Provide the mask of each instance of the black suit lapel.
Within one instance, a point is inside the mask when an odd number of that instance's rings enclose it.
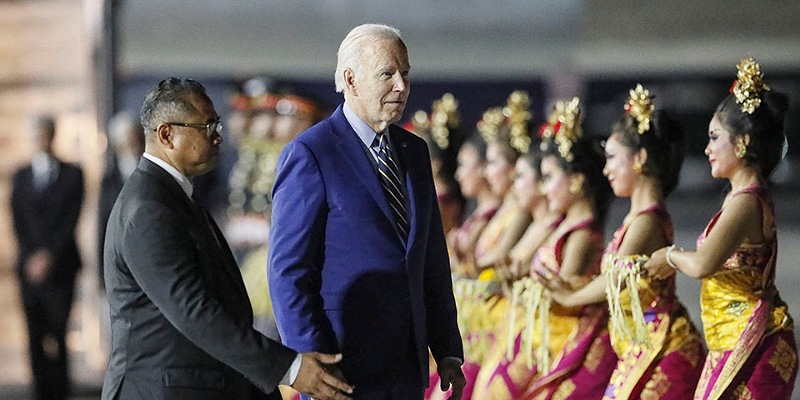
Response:
[[[239,303],[250,304],[238,267],[224,238],[213,220],[202,205],[189,198],[177,182],[167,171],[143,157],[140,162],[138,168],[150,175],[166,187],[179,204],[180,208],[187,211],[196,229],[190,229],[190,233],[195,232],[192,236],[197,243],[198,249],[202,254],[207,255],[211,259],[200,262],[207,264],[212,269],[211,273],[216,276],[229,282],[232,286],[237,288]],[[232,295],[229,293],[222,293],[221,295]],[[252,317],[252,311],[247,315]]]
[[[216,263],[221,267],[232,286],[237,288],[240,294],[247,297],[247,293],[237,264],[228,245],[216,223],[206,209],[200,203],[195,203],[194,210],[194,214],[200,222],[206,233],[206,244],[215,250],[213,252]]]

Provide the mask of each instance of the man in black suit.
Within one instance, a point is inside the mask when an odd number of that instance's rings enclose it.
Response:
[[[78,167],[64,163],[53,155],[52,144],[55,133],[55,122],[50,116],[37,119],[35,136],[37,151],[30,164],[14,174],[11,194],[13,224],[19,247],[17,270],[25,315],[29,334],[29,347],[36,399],[67,399],[69,388],[66,340],[66,329],[73,298],[75,281],[81,262],[74,236],[83,198],[84,188],[83,174]]]
[[[193,187],[190,179],[209,171],[216,165],[222,140],[219,118],[203,86],[193,80],[170,78],[161,82],[146,95],[140,117],[145,133],[145,152],[136,169],[123,187],[109,218],[104,251],[105,282],[111,310],[112,348],[102,394],[102,399],[223,399],[280,398],[276,385],[287,384],[318,399],[344,400],[353,388],[327,372],[330,364],[340,362],[341,355],[306,353],[301,355],[263,336],[252,328],[252,310],[237,266],[222,234],[207,211],[193,200]]]

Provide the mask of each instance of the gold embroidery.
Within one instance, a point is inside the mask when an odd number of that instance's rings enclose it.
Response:
[[[612,399],[617,397],[617,393],[629,377],[631,371],[636,362],[636,356],[629,353],[621,357],[620,357],[615,369],[612,374],[612,376],[609,381],[609,385],[613,388],[610,398],[608,395],[608,389],[607,394],[604,398],[605,399],[611,398]]]
[[[553,393],[552,400],[563,400],[568,398],[575,390],[576,386],[571,380],[567,379],[559,386],[557,390]]]
[[[679,353],[685,358],[692,367],[695,367],[701,360],[702,351],[700,346],[684,346],[679,349]]]
[[[704,364],[695,394],[695,399],[702,399],[705,393],[714,371],[725,352],[709,351]]]
[[[490,394],[488,398],[500,400],[503,399],[511,399],[512,397],[508,390],[508,388],[503,381],[502,377],[496,376],[497,379],[493,380],[488,389],[486,394]]]
[[[533,398],[533,400],[543,400],[547,399],[547,391],[542,391]]]
[[[754,400],[754,398],[752,394],[747,387],[745,383],[743,383],[737,387],[733,394],[733,399],[740,400]]]
[[[792,375],[792,373],[795,369],[797,364],[797,355],[786,342],[782,337],[777,343],[775,351],[769,361],[769,363],[781,377],[786,382],[788,382]]]
[[[640,398],[643,400],[658,400],[668,392],[670,385],[669,379],[659,365],[655,370],[650,378],[645,385]]]
[[[592,344],[586,356],[584,365],[590,372],[595,373],[601,361],[604,356],[605,350],[600,337],[594,339]]]

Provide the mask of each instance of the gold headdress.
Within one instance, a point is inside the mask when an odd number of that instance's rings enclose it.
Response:
[[[484,112],[482,120],[478,122],[477,127],[478,131],[487,143],[491,143],[501,140],[507,141],[515,150],[521,153],[527,152],[530,145],[530,138],[528,132],[528,124],[532,115],[529,110],[530,104],[530,99],[528,93],[524,91],[515,91],[510,94],[505,107],[494,107],[489,109]]]
[[[503,113],[507,120],[510,130],[510,137],[509,139],[511,146],[521,153],[526,153],[529,148],[531,140],[528,131],[528,124],[532,116],[530,110],[530,101],[529,94],[525,91],[514,91],[509,96],[506,107],[503,108]]]
[[[623,109],[634,118],[635,118],[638,123],[637,130],[640,136],[650,129],[650,118],[655,108],[652,102],[652,97],[647,89],[644,89],[641,84],[637,84],[637,86],[629,91],[629,98]]]
[[[556,103],[553,111],[548,118],[548,123],[539,130],[543,140],[541,146],[542,150],[546,149],[548,140],[555,143],[562,158],[569,162],[573,161],[574,157],[572,153],[572,149],[573,143],[580,139],[583,135],[580,123],[580,116],[579,99],[575,97],[569,102],[560,101]]]
[[[433,102],[430,125],[431,139],[436,143],[439,148],[443,150],[448,148],[450,143],[449,135],[451,130],[459,127],[460,123],[458,112],[458,102],[451,93],[445,93],[442,98]]]
[[[499,131],[505,120],[502,107],[494,107],[485,111],[483,115],[482,120],[477,123],[477,128],[480,134],[486,143],[492,143],[497,140]]]
[[[431,141],[441,150],[445,150],[450,148],[452,131],[460,129],[460,118],[458,112],[458,103],[454,96],[450,93],[445,93],[442,98],[433,102],[431,114],[421,110],[416,111],[406,127],[417,134]]]
[[[760,69],[759,65],[754,58],[750,57],[741,60],[737,67],[737,79],[733,84],[730,91],[736,98],[736,103],[741,105],[742,112],[751,114],[761,105],[761,93],[770,90],[769,86],[763,82],[763,74]]]

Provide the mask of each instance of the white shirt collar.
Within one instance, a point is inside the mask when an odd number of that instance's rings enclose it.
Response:
[[[190,199],[192,198],[193,190],[193,186],[190,180],[184,175],[171,165],[165,161],[153,155],[148,153],[144,153],[143,157],[151,161],[163,169],[171,175]]]
[[[46,153],[40,151],[35,153],[32,158],[31,165],[33,170],[36,175],[49,173],[50,168],[53,163],[52,157]]]
[[[346,101],[343,106],[343,113],[346,119],[357,135],[366,146],[368,148],[372,148],[374,142],[375,144],[376,133],[369,125],[354,112]],[[388,133],[388,126],[385,132]]]

